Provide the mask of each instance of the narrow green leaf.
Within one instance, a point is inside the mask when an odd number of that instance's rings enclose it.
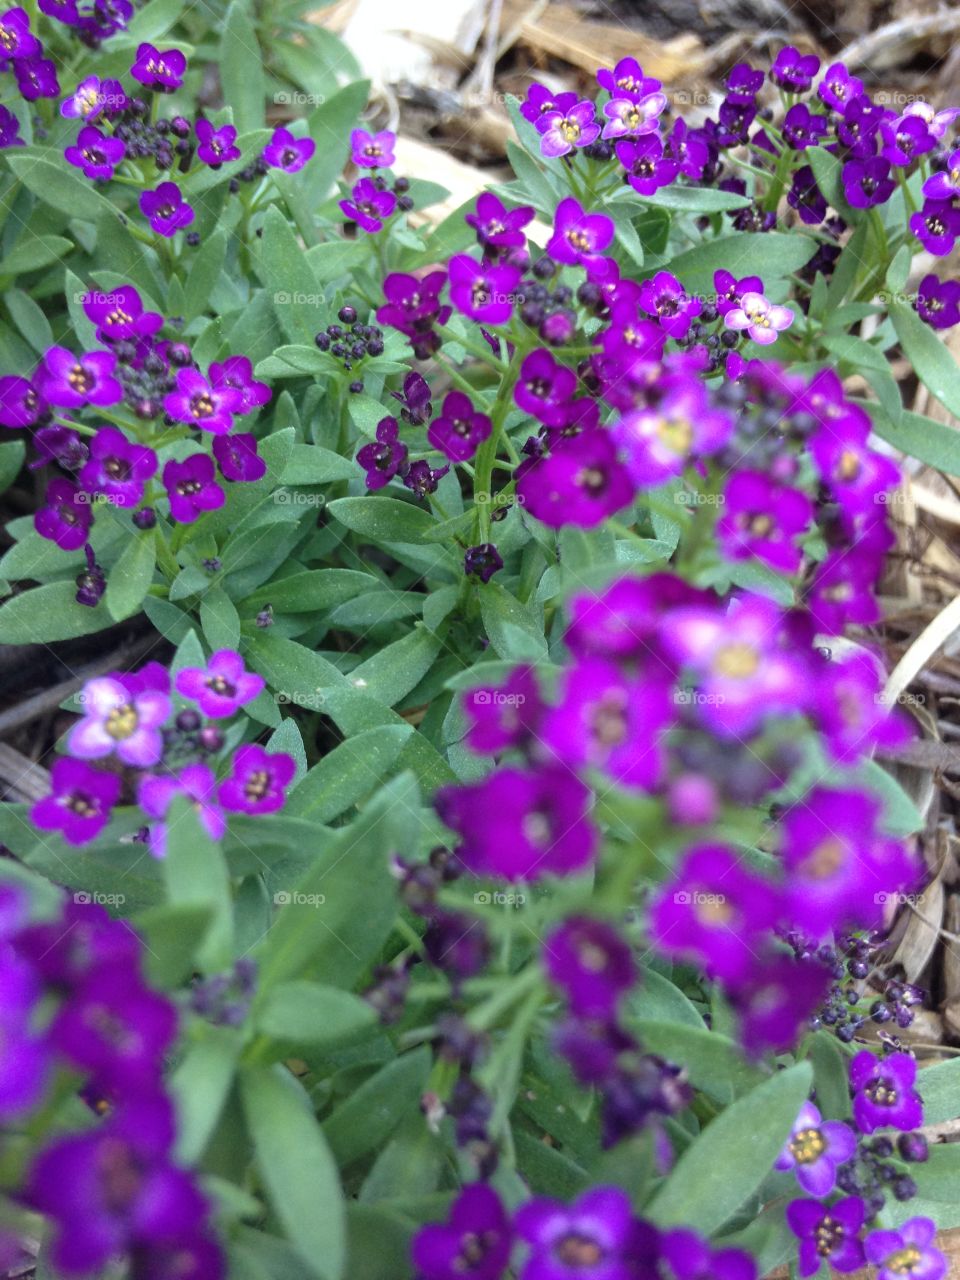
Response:
[[[275,1213],[300,1256],[308,1274],[318,1280],[343,1280],[346,1262],[346,1226],[344,1202],[337,1166],[302,1088],[283,1067],[250,1069],[242,1076],[241,1089],[247,1125],[253,1142],[255,1158]]]
[[[960,368],[947,347],[907,304],[895,301],[890,304],[890,314],[903,350],[921,381],[942,404],[955,415],[960,415]]]
[[[138,610],[152,582],[156,563],[156,536],[154,530],[146,530],[133,535],[126,544],[118,560],[109,572],[105,599],[108,611],[114,619],[121,620],[131,616]]]

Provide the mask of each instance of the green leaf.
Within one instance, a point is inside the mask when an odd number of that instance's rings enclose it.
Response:
[[[46,314],[34,299],[21,290],[12,289],[5,296],[7,307],[18,330],[38,354],[42,355],[54,343],[52,331]]]
[[[382,1280],[388,1273],[391,1280],[408,1280],[412,1273],[409,1249],[414,1229],[408,1219],[381,1207],[350,1203],[347,1210],[348,1232],[348,1259],[347,1272],[351,1280]]]
[[[222,227],[218,227],[203,243],[192,259],[184,290],[184,307],[187,321],[205,313],[210,307],[210,296],[218,281],[225,262],[227,247],[227,236]]]
[[[352,684],[389,706],[395,705],[417,686],[433,665],[441,647],[441,641],[419,622],[408,635],[380,650],[353,670],[350,677]]]
[[[708,187],[691,187],[669,186],[661,188],[652,195],[646,196],[637,194],[636,199],[644,204],[680,212],[707,213],[737,210],[749,206],[750,198]]]
[[[264,126],[265,86],[260,49],[256,29],[248,11],[246,0],[233,0],[227,12],[219,52],[219,67],[224,101],[232,108],[233,122],[240,133]]]
[[[25,447],[22,440],[12,440],[0,444],[0,492],[5,491],[16,478],[23,464],[25,453]]]
[[[299,572],[259,587],[245,602],[256,611],[270,603],[277,612],[302,613],[327,610],[381,585],[372,575],[361,571],[332,568]]]
[[[763,1072],[746,1060],[738,1043],[716,1032],[670,1021],[630,1020],[630,1025],[635,1027],[647,1049],[686,1068],[690,1081],[695,1087],[721,1103],[728,1103],[733,1096],[741,1094],[763,1078]]]
[[[395,542],[420,543],[433,530],[435,523],[433,516],[422,508],[395,498],[363,496],[337,499],[328,505],[328,513],[350,530],[375,541],[388,544]]]
[[[176,905],[200,906],[209,910],[212,916],[209,931],[198,953],[198,961],[206,973],[226,968],[231,963],[233,930],[231,886],[227,866],[219,846],[209,838],[200,823],[195,807],[182,796],[175,796],[167,818],[166,854],[162,861],[162,869],[170,902]]]
[[[955,415],[960,415],[960,368],[947,347],[907,304],[895,301],[890,304],[890,314],[903,350],[921,381],[942,404]]]
[[[5,274],[17,275],[46,266],[62,259],[74,250],[73,242],[58,235],[36,235],[28,231],[3,258],[3,270]]]
[[[105,210],[115,220],[119,213],[95,188],[92,183],[80,177],[77,170],[64,164],[62,154],[50,148],[25,147],[7,150],[6,156],[7,163],[26,188],[46,204],[74,218],[96,220]]]
[[[311,207],[315,207],[328,195],[347,160],[349,133],[367,102],[370,86],[369,81],[360,80],[346,86],[317,107],[308,118],[308,132],[317,144],[316,153],[299,176],[303,181],[304,196]]]
[[[280,327],[292,343],[309,342],[315,329],[308,317],[316,314],[315,287],[305,272],[303,250],[288,222],[277,205],[271,204],[264,219],[263,235],[260,241],[260,258],[258,270],[265,287],[272,296],[273,307]]]
[[[285,813],[293,817],[308,817],[319,822],[328,823],[371,793],[397,761],[401,751],[413,732],[412,725],[387,725],[361,733],[339,744],[311,769],[289,795]]]
[[[162,904],[148,909],[138,914],[135,923],[137,931],[143,938],[145,951],[144,961],[151,984],[166,990],[173,989],[194,970],[196,953],[206,934],[213,914],[210,908],[204,905],[190,906]]]
[[[950,475],[960,477],[960,432],[946,424],[905,409],[895,424],[878,402],[857,400],[871,415],[874,430],[879,436],[906,454]]]
[[[359,473],[358,465],[352,459],[344,458],[332,450],[314,444],[294,444],[291,456],[283,472],[281,479],[283,484],[324,484],[336,481],[356,479]]]
[[[481,614],[485,630],[495,651],[501,658],[520,661],[545,659],[548,655],[541,625],[528,606],[523,605],[495,581],[479,587]]]
[[[203,1038],[189,1047],[170,1077],[170,1086],[177,1110],[177,1136],[175,1153],[178,1160],[186,1164],[195,1164],[202,1158],[225,1105],[234,1080],[243,1041],[242,1033],[238,1029],[205,1025],[202,1032]]]
[[[241,1090],[246,1121],[253,1143],[255,1159],[275,1213],[302,1260],[307,1273],[318,1280],[343,1280],[346,1262],[346,1226],[344,1202],[336,1164],[324,1136],[316,1122],[304,1091],[283,1066],[268,1068],[250,1069],[242,1075]]]
[[[324,1122],[323,1129],[331,1149],[339,1164],[345,1165],[370,1153],[382,1145],[401,1121],[407,1109],[417,1106],[427,1081],[431,1063],[431,1053],[425,1046],[399,1057],[382,1068],[352,1092],[350,1097]]]
[[[923,1067],[918,1071],[916,1087],[924,1103],[924,1124],[937,1125],[956,1118],[958,1109],[957,1101],[960,1096],[960,1057],[954,1057],[947,1060]]]
[[[73,580],[43,585],[15,596],[0,606],[0,644],[21,644],[48,643],[94,633],[113,625],[114,620],[103,601],[92,608],[78,604],[75,598],[77,589]]]
[[[117,621],[130,617],[138,610],[152,582],[156,563],[156,537],[154,529],[133,534],[126,544],[119,558],[109,572],[105,599],[108,611]]]
[[[291,978],[309,976],[310,969],[325,982],[349,988],[382,947],[397,915],[397,900],[387,864],[393,844],[391,837],[404,808],[415,809],[417,803],[409,794],[409,780],[402,777],[387,785],[350,826],[343,828],[319,850],[309,871],[295,884],[284,886],[274,895],[278,910],[272,927],[261,945],[261,989]]]
[[[790,1132],[803,1102],[807,1099],[813,1074],[810,1063],[802,1062],[774,1075],[720,1113],[684,1153],[646,1210],[654,1223],[663,1227],[689,1224],[692,1206],[696,1206],[697,1230],[710,1235],[723,1226],[750,1197],[759,1190]]]
[[[817,1031],[812,1038],[809,1057],[813,1067],[818,1106],[825,1117],[832,1120],[844,1120],[851,1114],[851,1110],[847,1071],[847,1059],[833,1034],[826,1031]]]
[[[762,276],[767,283],[787,276],[805,264],[816,250],[816,242],[801,234],[740,232],[706,242],[671,259],[669,267],[688,291],[709,292],[714,288],[714,272],[724,268],[737,276],[748,272]]]
[[[279,984],[269,990],[255,1015],[256,1030],[274,1040],[291,1044],[317,1046],[327,1050],[362,1038],[377,1022],[376,1014],[369,1003],[350,993],[337,988],[307,981],[292,981]]]

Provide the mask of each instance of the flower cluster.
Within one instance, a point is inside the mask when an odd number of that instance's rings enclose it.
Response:
[[[109,823],[114,806],[119,802],[125,779],[111,764],[139,771],[135,789],[136,802],[150,824],[143,835],[154,857],[166,856],[169,811],[176,797],[182,796],[192,805],[211,840],[224,836],[228,813],[269,814],[281,808],[296,768],[291,757],[251,743],[236,747],[228,776],[219,781],[207,758],[222,750],[225,737],[216,724],[203,723],[228,718],[262,693],[264,678],[246,670],[239,653],[226,649],[214,652],[204,668],[184,668],[174,676],[175,693],[195,706],[178,711],[169,727],[173,706],[169,674],[160,663],[150,663],[135,674],[118,673],[89,681],[78,695],[84,714],[66,736],[67,755],[54,762],[51,794],[34,805],[30,818],[40,830],[59,830],[67,844],[83,845],[98,837]],[[90,761],[104,762],[106,768],[95,767]]]
[[[880,1060],[864,1049],[851,1060],[848,1068],[854,1118],[848,1121],[826,1121],[813,1103],[805,1103],[775,1167],[782,1171],[792,1170],[806,1197],[791,1200],[786,1209],[787,1222],[798,1242],[800,1276],[814,1275],[825,1261],[836,1271],[849,1272],[872,1262],[883,1278],[904,1274],[938,1280],[947,1275],[947,1260],[934,1245],[935,1225],[929,1218],[913,1217],[896,1230],[863,1228],[881,1212],[885,1202],[884,1187],[889,1187],[898,1201],[909,1200],[917,1190],[905,1168],[927,1159],[927,1144],[922,1135],[914,1132],[922,1123],[922,1104],[915,1090],[916,1060],[899,1051]],[[866,1140],[879,1128],[900,1130],[895,1160],[893,1142],[886,1136]]]
[[[660,1232],[650,1222],[634,1214],[628,1194],[616,1186],[596,1186],[568,1205],[547,1197],[532,1197],[510,1216],[494,1189],[483,1183],[473,1183],[460,1192],[445,1223],[423,1227],[414,1239],[412,1255],[422,1280],[455,1280],[467,1273],[479,1280],[501,1280],[512,1257],[516,1256],[518,1280],[563,1280],[573,1274],[586,1280],[656,1280],[690,1280],[709,1275],[721,1280],[757,1280],[757,1267],[750,1255],[737,1248],[714,1248],[693,1230],[677,1229]]]
[[[63,1276],[86,1276],[123,1256],[131,1260],[140,1274],[161,1274],[173,1255],[184,1280],[216,1280],[225,1274],[224,1258],[209,1229],[211,1207],[193,1176],[174,1161],[175,1111],[163,1083],[162,1068],[178,1031],[175,1005],[145,984],[141,942],[124,922],[112,920],[102,907],[75,897],[52,919],[30,923],[23,898],[7,888],[4,892],[0,944],[5,1034],[16,1037],[17,1049],[5,1071],[0,1110],[5,1118],[22,1117],[42,1105],[51,1089],[56,1069],[81,1081],[90,1121],[82,1131],[55,1136],[34,1156],[23,1193],[28,1206],[49,1216],[54,1226],[51,1259]]]

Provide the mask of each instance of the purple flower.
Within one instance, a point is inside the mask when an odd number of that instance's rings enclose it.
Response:
[[[399,427],[395,418],[387,417],[379,422],[376,431],[376,442],[365,445],[358,451],[357,461],[366,471],[366,488],[374,490],[383,488],[400,472],[407,460],[408,452],[406,447],[399,439]]]
[[[858,1235],[866,1217],[866,1206],[859,1196],[848,1196],[829,1206],[825,1206],[814,1200],[798,1199],[787,1204],[786,1216],[789,1229],[799,1238],[799,1272],[802,1277],[810,1276],[819,1270],[821,1263],[828,1261],[835,1270],[842,1272],[854,1271],[864,1264],[864,1251]]]
[[[637,100],[627,97],[618,97],[604,105],[603,112],[608,122],[603,126],[602,137],[606,139],[628,137],[657,132],[659,128],[659,117],[667,106],[667,98],[663,93],[655,92]]]
[[[131,77],[148,88],[156,88],[163,92],[170,92],[181,87],[186,67],[186,56],[179,50],[175,49],[160,51],[148,43],[141,43],[138,47],[135,60],[130,70]]]
[[[535,126],[541,135],[541,150],[544,157],[553,158],[567,154],[575,148],[585,147],[595,142],[600,135],[601,129],[596,120],[594,104],[588,100],[581,100],[563,110],[548,111],[537,118]]]
[[[464,556],[464,574],[468,577],[477,577],[485,585],[495,574],[504,568],[504,561],[495,544],[488,542],[468,547]]]
[[[411,1254],[415,1267],[424,1280],[500,1280],[509,1258],[512,1242],[510,1221],[496,1193],[484,1183],[474,1183],[461,1191],[452,1207],[447,1224],[431,1224],[420,1228],[413,1240]]]
[[[41,536],[55,542],[63,550],[77,550],[87,541],[89,530],[93,522],[93,515],[87,496],[70,481],[64,478],[56,478],[47,485],[44,504],[36,513],[34,519],[35,528]]]
[[[600,68],[597,72],[597,81],[613,98],[626,97],[638,100],[660,89],[661,82],[651,77],[647,77],[638,61],[632,57],[626,57],[619,60],[612,71],[606,68]]]
[[[203,714],[213,720],[232,716],[242,706],[256,698],[265,687],[264,678],[258,674],[247,672],[242,657],[233,649],[221,649],[212,654],[205,668],[186,668],[178,672],[175,679],[175,686],[178,693],[197,702]]]
[[[548,350],[541,348],[532,352],[524,359],[514,391],[514,399],[519,407],[547,426],[557,427],[565,424],[569,410],[569,403],[577,386],[577,378],[573,371],[556,361]]]
[[[109,406],[123,399],[123,389],[119,381],[112,375],[118,361],[112,352],[98,351],[76,355],[64,348],[55,346],[47,349],[38,379],[45,399],[53,405],[75,408],[89,404],[97,406]]]
[[[207,455],[198,453],[190,456],[183,463],[172,460],[165,465],[162,477],[163,483],[167,490],[172,518],[179,523],[191,523],[204,513],[222,507],[226,499],[225,493],[215,481],[215,468],[213,460]]]
[[[473,751],[484,753],[497,753],[525,742],[538,723],[542,709],[537,680],[532,668],[523,666],[512,671],[506,682],[498,687],[487,686],[476,688],[463,695],[462,707],[470,723],[465,740]]]
[[[175,1132],[172,1104],[164,1095],[152,1091],[125,1102],[104,1124],[86,1133],[57,1138],[38,1155],[30,1171],[27,1196],[31,1206],[51,1217],[56,1225],[51,1263],[68,1275],[85,1275],[101,1269],[122,1253],[137,1251],[139,1275],[160,1280],[165,1259],[182,1259],[181,1246],[193,1248],[205,1224],[208,1207],[189,1174],[168,1162]],[[206,1280],[221,1280],[223,1272],[214,1255],[208,1255],[210,1270],[202,1273]],[[188,1280],[200,1280],[199,1272],[180,1272]]]
[[[89,492],[104,494],[118,507],[125,508],[136,506],[142,499],[146,483],[156,473],[158,462],[156,453],[149,447],[129,442],[120,430],[112,426],[104,426],[96,433],[89,445],[89,458],[79,475],[80,482]]]
[[[803,492],[775,482],[766,472],[744,470],[734,474],[725,487],[722,512],[716,526],[716,535],[723,554],[736,560],[754,557],[785,573],[797,573],[803,554],[795,541],[810,529],[814,512],[813,504]]]
[[[602,214],[588,214],[574,197],[565,197],[557,208],[554,221],[554,233],[547,245],[546,252],[557,262],[570,265],[583,264],[585,260],[596,256],[609,246],[614,237],[614,224],[611,218]]]
[[[25,100],[31,102],[43,97],[55,98],[60,92],[55,63],[49,59],[32,57],[13,60],[12,66],[18,89]]]
[[[195,213],[192,207],[184,198],[179,186],[173,182],[163,182],[155,190],[142,192],[139,199],[139,206],[154,232],[165,237],[172,237],[179,230],[189,225],[194,221]]]
[[[944,201],[949,201],[960,195],[960,149],[953,151],[949,156],[944,170],[935,173],[925,180],[922,189],[923,195],[933,200]]]
[[[475,410],[468,396],[461,391],[452,391],[445,397],[441,414],[431,424],[427,433],[428,442],[455,463],[467,461],[474,456],[479,445],[491,435],[492,423],[488,416]]]
[[[708,1242],[689,1229],[677,1228],[663,1234],[660,1239],[660,1254],[668,1264],[676,1280],[757,1280],[757,1265],[751,1255],[742,1250],[731,1248],[713,1249]]]
[[[662,888],[650,907],[651,931],[659,949],[669,955],[701,963],[710,975],[726,982],[736,982],[748,975],[762,946],[761,937],[777,921],[781,908],[779,896],[769,882],[749,872],[733,849],[721,844],[701,845],[690,850],[677,870],[675,879]]]
[[[863,94],[864,86],[862,81],[852,76],[842,62],[836,62],[825,71],[817,90],[818,97],[830,108],[842,113],[849,102]]]
[[[97,337],[103,341],[117,341],[149,337],[163,325],[163,317],[156,313],[144,311],[142,301],[136,289],[131,284],[114,288],[109,292],[93,291],[83,296],[83,308],[86,315],[97,327]]]
[[[794,171],[791,186],[787,195],[789,205],[798,211],[803,222],[809,225],[819,225],[827,216],[828,204],[819,187],[811,166],[804,166]]]
[[[416,461],[411,464],[402,479],[404,486],[419,498],[424,499],[428,494],[436,492],[439,482],[450,470],[449,464],[437,469],[431,468],[426,460],[422,459]]]
[[[638,299],[640,308],[649,315],[656,316],[661,328],[671,337],[679,339],[685,337],[694,321],[701,313],[703,305],[699,298],[687,295],[678,279],[669,272],[659,271],[653,278],[646,281],[641,285]]]
[[[620,460],[612,435],[603,429],[584,430],[574,438],[561,440],[543,457],[534,460],[517,481],[517,495],[534,517],[551,527],[558,528],[568,524],[586,528],[593,528],[630,503],[635,496],[636,488],[629,472]]]
[[[770,77],[777,84],[792,93],[803,92],[810,88],[820,66],[820,60],[814,55],[802,55],[794,46],[787,46],[779,51],[770,71]]]
[[[916,116],[921,119],[937,141],[942,140],[948,128],[960,114],[960,108],[952,107],[937,111],[929,104],[923,101],[917,100],[907,104],[903,111],[903,116]]]
[[[353,186],[350,200],[341,200],[338,205],[347,218],[369,233],[374,234],[382,230],[384,221],[394,213],[397,201],[395,196],[391,191],[379,189],[371,178],[362,178]]]
[[[15,375],[0,376],[0,424],[13,429],[34,425],[48,410],[39,387],[26,378]]]
[[[892,1127],[908,1132],[918,1128],[923,1124],[923,1104],[914,1087],[917,1071],[916,1060],[907,1053],[896,1052],[880,1060],[868,1050],[864,1050],[855,1055],[849,1065],[850,1086],[854,1090],[853,1113],[857,1126],[862,1133],[871,1135],[877,1128]]]
[[[909,222],[911,231],[922,243],[927,251],[936,256],[945,256],[952,252],[957,237],[960,233],[960,210],[954,208],[951,202],[926,199],[921,210],[911,215]]]
[[[690,459],[715,452],[725,444],[733,430],[733,419],[724,411],[711,408],[702,384],[691,379],[679,379],[672,385],[668,384],[656,407],[639,409],[628,413],[612,426],[613,438],[621,450],[624,463],[635,484],[645,487],[659,484],[682,472]]]
[[[549,714],[541,734],[545,744],[562,762],[602,768],[621,785],[651,789],[659,781],[664,765],[663,736],[675,720],[674,709],[668,690],[661,680],[626,675],[613,663],[598,657],[587,657],[567,670],[560,703]]]
[[[217,798],[225,810],[250,814],[272,813],[283,807],[286,798],[284,789],[294,779],[296,764],[292,757],[284,753],[267,753],[260,745],[248,744],[238,748],[233,759],[233,772],[220,786]]]
[[[806,104],[798,103],[789,109],[784,118],[782,126],[784,137],[790,147],[795,150],[803,150],[810,146],[816,146],[827,133],[828,125],[825,117],[811,112]]]
[[[866,94],[851,99],[844,108],[842,120],[837,123],[837,137],[842,144],[850,149],[856,158],[865,159],[872,157],[875,151],[875,136],[878,132],[880,123],[885,116],[884,108],[872,102]]]
[[[513,1217],[516,1233],[530,1246],[530,1257],[519,1273],[519,1280],[569,1280],[573,1275],[588,1280],[632,1280],[636,1275],[636,1230],[629,1197],[620,1188],[600,1186],[586,1191],[569,1207],[551,1199],[536,1197],[520,1206]]]
[[[40,41],[29,32],[29,17],[25,10],[17,6],[0,13],[0,52],[4,61],[32,58],[42,52]]]
[[[935,329],[943,329],[951,327],[960,321],[960,284],[956,281],[940,281],[933,273],[925,276],[920,283],[917,294],[916,309],[921,318]]]
[[[412,425],[421,425],[429,421],[432,411],[431,394],[429,385],[422,375],[413,370],[405,376],[401,392],[391,391],[390,395],[403,406],[400,415],[403,421]]]
[[[274,131],[270,141],[262,153],[263,158],[268,165],[288,173],[295,173],[302,169],[311,158],[316,150],[316,143],[310,138],[297,138],[287,129],[278,126]]]
[[[762,293],[748,292],[742,295],[739,306],[726,313],[724,317],[724,324],[726,328],[740,331],[745,330],[748,336],[756,342],[763,345],[769,345],[777,340],[778,334],[791,326],[795,318],[794,312],[788,307],[772,304]]]
[[[917,115],[903,115],[897,118],[881,120],[879,127],[882,140],[882,155],[892,163],[900,167],[905,167],[911,164],[914,158],[933,150],[937,144],[937,139],[929,130],[925,122]]]
[[[789,876],[788,918],[818,938],[842,923],[879,924],[888,894],[906,887],[915,876],[915,869],[903,845],[878,832],[879,804],[872,793],[814,787],[802,802],[788,810],[782,821],[782,857]]]
[[[216,387],[193,367],[177,369],[176,390],[164,398],[164,410],[175,420],[199,427],[216,435],[226,434],[233,427],[233,414],[242,410],[243,396],[236,387],[222,384]]]
[[[54,762],[51,772],[52,793],[35,804],[31,810],[31,822],[44,831],[59,830],[66,842],[72,845],[83,845],[96,838],[109,820],[112,808],[120,796],[120,777],[94,769],[82,761],[63,757]]]
[[[665,143],[665,154],[668,159],[677,162],[680,172],[693,181],[698,181],[702,179],[711,159],[711,148],[698,131],[690,129],[682,118],[678,116],[675,120]]]
[[[612,1020],[621,995],[630,989],[636,980],[636,972],[631,948],[614,928],[605,922],[584,917],[571,917],[551,932],[545,940],[542,953],[543,962],[550,980],[564,991],[571,1012],[578,1017]]]
[[[624,140],[616,143],[615,150],[617,159],[624,168],[630,186],[641,195],[648,196],[655,194],[657,190],[673,182],[679,171],[679,164],[672,154],[668,154],[661,139],[652,133],[633,140]]]
[[[237,136],[237,129],[231,125],[216,127],[209,120],[202,118],[196,121],[195,130],[198,143],[196,155],[200,161],[214,168],[224,164],[241,158],[241,151],[235,144]]]
[[[104,135],[95,126],[87,126],[80,130],[76,144],[65,148],[64,154],[67,161],[82,170],[84,176],[92,180],[109,180],[113,175],[115,169],[125,157],[126,151],[125,145],[121,140]]]
[[[392,273],[386,277],[382,288],[388,303],[377,310],[377,319],[380,324],[388,324],[413,338],[428,330],[434,321],[443,325],[450,313],[449,308],[442,307],[439,301],[439,294],[447,279],[446,270],[436,270],[422,277],[401,273]]]
[[[46,1043],[35,1035],[32,1026],[37,1003],[41,993],[35,970],[8,947],[7,939],[3,939],[0,960],[4,979],[0,991],[0,1035],[8,1048],[0,1062],[0,1115],[5,1119],[21,1116],[38,1102],[47,1084],[48,1050]],[[4,904],[4,912],[17,911],[17,904],[9,901]]]
[[[794,712],[805,698],[804,670],[785,630],[783,615],[777,605],[765,597],[744,595],[736,599],[728,611],[696,605],[679,607],[670,613],[660,638],[665,650],[696,673],[700,695],[696,705],[700,715],[718,734],[742,736],[753,731],[767,715]]]
[[[60,108],[60,115],[69,119],[93,120],[112,105],[108,98],[108,89],[116,84],[119,88],[119,82],[111,81],[101,82],[96,75],[86,78],[79,84],[72,94],[65,98]],[[127,99],[120,89],[122,100]]]
[[[737,105],[751,105],[762,87],[764,80],[764,73],[746,63],[736,63],[726,78],[726,100]]]
[[[0,105],[0,150],[13,146],[22,146],[26,143],[19,135],[20,122],[17,118],[7,107]]]
[[[373,135],[357,128],[350,133],[351,161],[359,167],[372,169],[387,168],[393,165],[395,158],[394,151],[396,143],[396,134],[390,131],[382,131]]]
[[[137,977],[122,968],[103,966],[90,975],[60,1008],[50,1028],[50,1038],[56,1049],[79,1067],[93,1074],[97,1090],[122,1094],[148,1088],[155,1082],[164,1055],[176,1035],[177,1012],[170,1001],[141,984]]]
[[[500,250],[523,247],[525,243],[523,228],[535,218],[535,211],[532,206],[526,205],[508,210],[494,194],[486,192],[477,197],[476,212],[466,214],[464,221],[476,230],[478,242],[484,250],[491,249]]]
[[[863,1241],[866,1260],[878,1268],[876,1280],[941,1280],[948,1275],[947,1258],[935,1247],[936,1225],[930,1218],[916,1217],[906,1220],[897,1230],[877,1230],[869,1233]]]
[[[857,1148],[856,1135],[847,1124],[837,1121],[823,1121],[820,1111],[809,1101],[802,1106],[790,1136],[774,1166],[778,1170],[784,1171],[792,1169],[801,1188],[810,1195],[820,1199],[826,1197],[836,1185],[836,1167],[853,1159]]]
[[[161,727],[170,713],[170,701],[166,692],[160,689],[139,687],[131,677],[106,676],[87,681],[80,696],[84,711],[83,717],[70,731],[67,741],[68,752],[82,759],[99,759],[115,753],[121,762],[132,766],[145,767],[158,763],[163,753],[163,738]]]
[[[883,694],[884,675],[876,660],[869,653],[854,653],[844,660],[824,663],[818,670],[814,715],[828,751],[840,763],[855,764],[859,757],[871,754],[877,746],[889,749],[904,745],[910,738],[907,718],[896,711],[892,712]]]
[[[234,482],[253,482],[259,480],[267,473],[267,462],[257,454],[257,439],[250,433],[238,433],[215,437],[212,444],[213,453],[220,471],[225,479]]]
[[[580,871],[592,861],[596,851],[597,833],[589,816],[590,792],[570,770],[547,766],[530,773],[510,766],[499,769],[479,783],[441,787],[435,801],[441,820],[460,836],[459,856],[472,875],[501,877],[510,881],[536,879],[548,874],[563,875]]]
[[[824,1004],[831,981],[830,971],[820,964],[810,961],[799,962],[789,955],[762,955],[749,977],[729,993],[738,1015],[740,1040],[748,1053],[756,1057],[769,1052],[780,1053],[792,1050],[801,1034],[809,1030],[809,1020]]]
[[[251,360],[244,356],[229,356],[222,362],[212,362],[209,368],[209,379],[212,387],[218,390],[231,388],[240,393],[241,401],[237,412],[246,414],[268,402],[272,394],[268,384],[254,380]]]
[[[508,322],[512,315],[522,274],[520,267],[506,264],[500,265],[478,262],[464,254],[456,254],[448,263],[451,302],[464,314],[484,324],[496,325]]]
[[[214,841],[221,839],[226,831],[226,820],[216,798],[217,781],[213,772],[205,763],[188,764],[176,777],[165,775],[148,775],[140,779],[137,798],[139,806],[148,817],[157,820],[165,819],[176,796],[183,795],[188,799],[207,835]],[[150,826],[149,846],[152,856],[162,859],[167,855],[167,822],[157,821]]]

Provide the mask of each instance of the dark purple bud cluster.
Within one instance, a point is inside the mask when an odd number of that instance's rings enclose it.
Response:
[[[215,1025],[241,1026],[246,1018],[256,990],[257,968],[255,961],[247,957],[242,957],[235,962],[231,971],[214,975],[204,980],[197,980],[192,987],[189,1004],[191,1011]]]
[[[345,372],[352,371],[355,362],[371,357],[381,356],[384,350],[383,332],[378,326],[358,322],[356,308],[345,304],[338,314],[339,323],[330,323],[325,330],[315,334],[314,341],[319,350],[329,353],[341,363]],[[363,382],[360,377],[350,383],[350,391],[357,394],[363,390]]]

